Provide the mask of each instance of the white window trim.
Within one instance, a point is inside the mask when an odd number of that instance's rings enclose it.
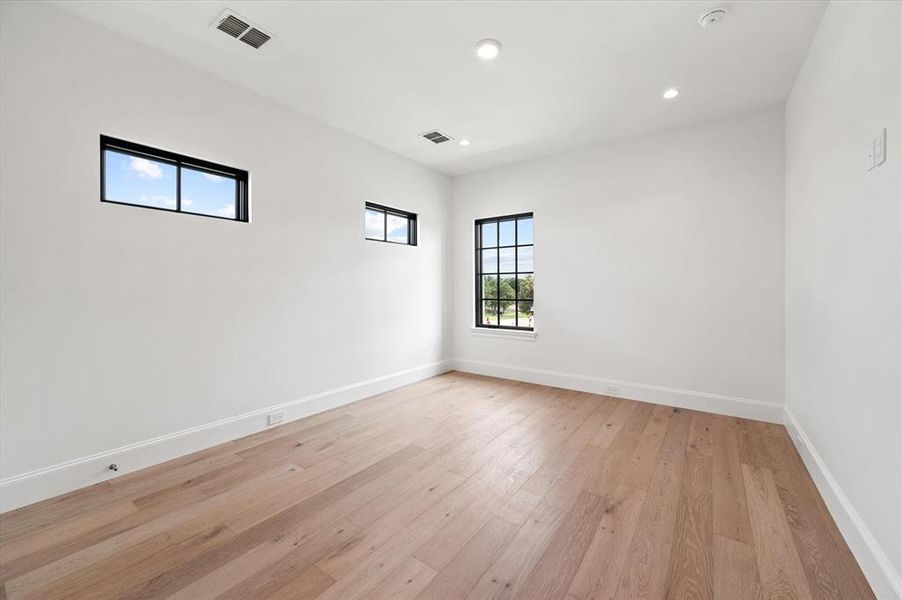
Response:
[[[474,326],[470,328],[471,334],[475,336],[490,337],[506,339],[513,339],[529,341],[534,341],[536,337],[536,331],[494,328]]]

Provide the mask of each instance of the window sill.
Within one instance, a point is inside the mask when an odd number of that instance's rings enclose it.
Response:
[[[477,336],[507,339],[514,339],[532,341],[536,338],[536,331],[504,329],[497,329],[478,327],[470,327],[471,334]]]

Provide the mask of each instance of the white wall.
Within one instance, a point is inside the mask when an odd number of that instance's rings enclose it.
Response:
[[[41,3],[2,3],[2,112],[0,152],[0,265],[2,269],[2,367],[0,415],[0,473],[4,478],[340,387],[443,360],[446,248],[449,178]],[[244,224],[99,202],[99,134],[103,133],[250,170],[252,223]],[[420,246],[411,247],[363,241],[363,204],[366,199],[420,213]],[[91,481],[75,479],[69,482],[74,488]]]
[[[460,367],[489,372],[484,363],[501,363],[518,369],[494,371],[529,375],[529,369],[619,381],[621,395],[659,391],[663,401],[675,401],[674,390],[686,390],[699,401],[709,394],[780,403],[783,398],[783,110],[775,108],[456,178],[454,182],[453,231],[454,280],[453,356]],[[494,339],[473,335],[473,219],[526,211],[535,212],[536,340]],[[551,379],[567,385],[568,377]]]
[[[900,68],[900,3],[860,2],[834,2],[829,5],[786,107],[786,366],[788,407],[840,488],[897,573],[902,573],[902,389],[900,385],[900,329],[902,325],[902,227],[900,174]],[[868,173],[865,166],[869,140],[883,127],[888,128],[888,158],[885,164]]]

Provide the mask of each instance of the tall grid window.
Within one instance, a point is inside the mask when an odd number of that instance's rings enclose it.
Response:
[[[475,225],[476,253],[476,327],[534,330],[534,242],[532,213],[520,214],[477,220]]]

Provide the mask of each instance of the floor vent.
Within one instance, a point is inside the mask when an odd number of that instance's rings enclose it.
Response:
[[[420,136],[431,142],[435,144],[440,144],[449,141],[454,138],[449,136],[438,131],[431,131],[423,134]]]
[[[216,21],[213,26],[217,29],[239,40],[256,49],[258,49],[274,37],[261,28],[253,24],[248,20],[227,9],[220,16]]]

